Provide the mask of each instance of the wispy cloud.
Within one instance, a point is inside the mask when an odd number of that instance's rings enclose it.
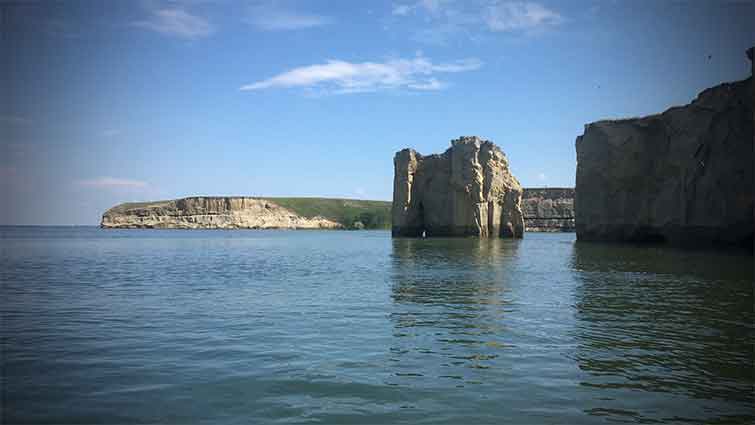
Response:
[[[541,172],[537,176],[537,180],[539,180],[541,182],[545,182],[547,180],[547,176],[546,174]]]
[[[436,16],[444,14],[453,9],[447,6],[451,5],[455,0],[419,0],[411,3],[394,4],[392,8],[392,14],[398,16],[406,16],[418,12],[424,12]]]
[[[433,14],[441,12],[447,5],[453,3],[453,0],[420,0],[418,3],[419,6],[423,8],[430,13]]]
[[[166,8],[151,10],[148,19],[139,21],[132,23],[136,26],[155,31],[163,34],[186,39],[197,39],[211,35],[214,31],[214,27],[203,17],[189,13],[184,9],[180,7]]]
[[[528,31],[556,25],[560,24],[563,20],[560,14],[541,5],[542,4],[531,2],[501,2],[489,6],[486,11],[485,16],[485,21],[490,30],[511,32],[516,31]]]
[[[410,84],[407,86],[412,89],[429,91],[436,90],[440,90],[446,87],[448,85],[434,78],[430,78],[429,80],[423,82]]]
[[[392,8],[392,15],[398,19],[420,19],[415,28],[412,38],[417,41],[430,44],[444,44],[453,37],[466,36],[475,39],[485,32],[497,32],[534,34],[561,24],[565,19],[556,11],[548,8],[539,3],[530,1],[468,0],[463,1],[445,0],[423,0],[410,3],[395,4]]]
[[[83,186],[103,189],[116,188],[136,189],[145,188],[149,186],[147,182],[138,180],[126,179],[110,177],[100,177],[94,179],[76,181],[76,185]]]
[[[329,60],[325,63],[295,68],[277,75],[268,79],[242,86],[240,90],[257,90],[271,88],[317,88],[334,93],[346,93],[367,92],[388,89],[438,90],[447,86],[433,75],[441,73],[456,73],[477,70],[482,66],[482,62],[474,57],[452,62],[435,64],[429,59],[423,56],[418,56],[412,59],[395,59],[382,62],[367,62],[355,63],[339,60]]]
[[[392,14],[398,16],[405,16],[409,14],[413,11],[414,7],[413,5],[401,4],[397,5],[394,5],[392,9]]]
[[[284,8],[276,4],[258,4],[249,8],[249,16],[244,20],[259,30],[268,31],[280,31],[305,29],[327,25],[333,23],[334,19],[330,17],[314,14],[310,14]]]

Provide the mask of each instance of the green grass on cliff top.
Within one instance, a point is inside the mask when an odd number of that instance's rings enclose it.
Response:
[[[269,200],[282,207],[289,209],[301,216],[309,218],[320,216],[337,222],[348,228],[353,228],[356,221],[360,222],[368,229],[390,229],[391,217],[391,201],[360,200],[348,199],[323,198],[273,197],[255,197],[253,198]],[[124,213],[133,209],[160,207],[172,202],[168,200],[161,201],[123,203],[112,208],[107,212],[118,213]]]
[[[391,218],[391,202],[387,201],[356,200],[348,199],[320,198],[292,198],[272,197],[267,199],[302,216],[309,218],[320,216],[338,222],[347,227],[353,227],[354,223],[360,221],[367,229],[385,229],[390,228]]]

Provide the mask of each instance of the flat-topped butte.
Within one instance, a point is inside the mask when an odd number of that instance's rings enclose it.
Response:
[[[101,227],[106,228],[246,229],[376,229],[389,228],[391,202],[364,200],[325,198],[229,197],[207,196],[199,196],[170,200],[120,204],[106,211],[102,216]]]

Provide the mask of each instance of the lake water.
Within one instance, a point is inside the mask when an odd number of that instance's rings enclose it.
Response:
[[[383,231],[218,231],[102,230],[95,228],[2,228],[2,423],[318,423],[579,424],[625,422],[708,423],[752,423],[755,419],[753,258],[750,254],[676,250],[671,248],[576,243],[574,234],[526,234],[525,240],[393,239]]]

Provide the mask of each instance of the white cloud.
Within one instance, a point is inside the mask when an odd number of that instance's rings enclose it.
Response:
[[[422,0],[413,3],[394,5],[391,13],[399,19],[415,19],[412,39],[423,43],[434,44],[445,44],[452,37],[465,36],[476,40],[482,32],[497,32],[535,34],[545,29],[554,27],[562,23],[565,19],[556,11],[548,8],[539,3],[530,1],[472,0],[459,1],[449,0]]]
[[[526,31],[556,25],[562,22],[563,18],[556,12],[534,2],[501,2],[489,6],[484,17],[486,23],[491,31],[502,31],[506,32],[521,31]]]
[[[547,178],[546,174],[542,173],[540,173],[537,175],[537,179],[542,182],[546,181],[547,179]]]
[[[409,84],[408,87],[412,89],[419,90],[424,90],[429,91],[436,90],[440,90],[448,86],[446,83],[441,82],[434,78],[431,78],[425,82]]]
[[[330,24],[335,21],[330,17],[313,14],[300,13],[295,11],[282,8],[273,4],[269,5],[260,5],[252,6],[249,10],[250,15],[245,21],[260,30],[267,31],[275,31],[294,30],[311,28]]]
[[[392,10],[392,14],[398,16],[406,16],[418,10],[423,10],[432,15],[437,15],[443,13],[446,9],[446,5],[452,3],[454,0],[420,0],[410,4],[398,4],[393,6]]]
[[[78,185],[103,189],[114,188],[123,188],[132,189],[145,188],[149,186],[147,182],[138,180],[127,179],[108,177],[100,177],[95,179],[85,180],[81,180],[76,182]]]
[[[405,16],[412,12],[414,8],[414,6],[410,5],[403,4],[399,5],[394,5],[392,10],[392,14],[398,16]]]
[[[479,59],[472,58],[446,63],[435,64],[423,56],[418,56],[413,59],[395,59],[384,62],[367,62],[355,63],[338,60],[329,60],[324,64],[318,64],[295,68],[277,75],[268,79],[242,86],[240,90],[257,90],[271,88],[318,88],[337,93],[350,93],[390,89],[439,90],[446,85],[432,75],[439,73],[456,73],[477,70],[483,65]]]
[[[214,31],[213,26],[205,19],[199,16],[191,14],[183,9],[177,7],[151,10],[149,19],[141,21],[134,22],[134,25],[145,28],[164,34],[187,39],[197,39],[211,35]]]

